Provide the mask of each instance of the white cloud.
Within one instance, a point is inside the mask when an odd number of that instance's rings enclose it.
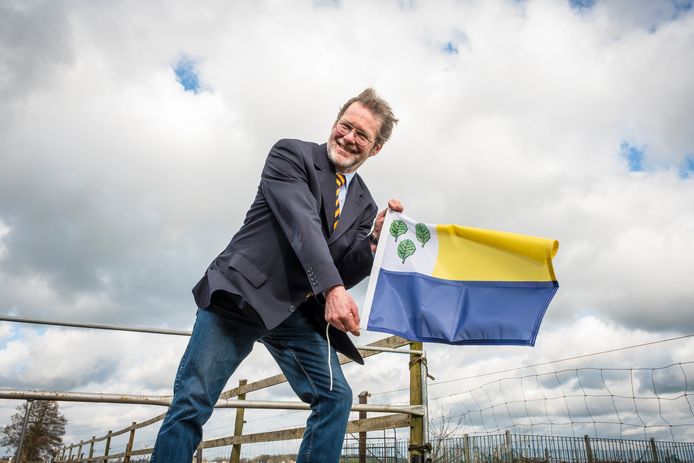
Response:
[[[0,261],[7,253],[7,248],[4,242],[5,237],[10,233],[10,227],[5,224],[1,221],[0,222]]]
[[[45,2],[4,4],[0,9],[0,255],[1,311],[33,318],[189,328],[195,315],[190,289],[238,227],[254,195],[265,153],[282,136],[324,141],[340,103],[369,84],[390,101],[401,121],[383,152],[364,166],[363,174],[379,204],[400,196],[409,215],[427,222],[452,222],[552,237],[562,243],[555,263],[561,288],[549,310],[535,350],[431,347],[430,361],[436,377],[455,378],[524,363],[691,332],[689,277],[694,256],[694,182],[678,175],[683,160],[694,152],[692,75],[694,15],[667,2],[599,1],[593,8],[576,11],[566,2],[543,1],[388,3],[344,2],[329,8],[270,1],[196,4],[123,2],[110,4]],[[167,393],[184,340],[51,329],[10,328],[0,323],[2,382],[17,387]],[[407,386],[399,364],[377,361],[375,372],[358,370],[350,377],[355,391],[372,388],[383,374],[394,380],[384,391]],[[182,55],[192,58],[206,90],[197,94],[183,91],[172,70]],[[269,357],[260,350],[231,381],[277,371]],[[623,141],[644,148],[645,172],[631,173],[619,149]],[[70,404],[76,440],[93,434],[86,406]],[[670,356],[685,361],[692,351],[688,344],[647,357],[660,364]],[[107,414],[133,420],[147,416],[148,410],[113,407]],[[639,359],[627,353],[613,362],[639,366]],[[118,427],[117,422],[105,420],[94,427]],[[2,416],[10,416],[15,406],[3,405]],[[458,53],[443,52],[449,42]],[[267,395],[291,393],[285,388]],[[388,399],[405,400],[395,392]]]

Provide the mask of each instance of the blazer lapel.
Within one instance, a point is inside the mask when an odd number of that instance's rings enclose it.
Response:
[[[335,205],[335,191],[336,187],[335,180],[335,170],[327,155],[327,144],[317,146],[314,150],[314,165],[318,173],[321,192],[322,202],[323,222],[325,226],[326,236],[330,235],[334,221]]]

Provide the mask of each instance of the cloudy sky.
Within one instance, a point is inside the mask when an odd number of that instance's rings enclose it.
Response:
[[[5,316],[92,323],[191,329],[196,311],[189,290],[239,226],[253,197],[267,150],[280,137],[325,142],[340,104],[369,85],[390,101],[400,121],[389,144],[360,170],[379,205],[394,197],[401,199],[409,216],[428,223],[455,223],[549,237],[561,242],[555,265],[561,287],[546,316],[534,348],[429,346],[432,408],[460,413],[476,408],[464,396],[492,379],[483,374],[694,333],[692,278],[694,274],[694,14],[691,0],[362,1],[126,1],[116,2],[4,0],[0,4],[0,313]],[[168,395],[185,338],[56,328],[0,322],[0,388]],[[518,381],[523,375],[590,368],[657,368],[694,360],[694,340],[683,339],[496,375]],[[162,408],[65,404],[69,441],[84,439],[159,414]],[[373,402],[406,401],[406,359],[387,358],[345,368],[355,391],[370,390]],[[664,401],[652,400],[641,407],[645,421],[683,423],[687,426],[648,428],[647,435],[694,439],[694,416],[681,399],[664,418],[647,411]],[[694,371],[686,364],[655,379],[651,369],[621,380],[645,391],[648,382],[684,393],[684,378],[694,385]],[[260,347],[232,378],[259,379],[279,371]],[[300,423],[304,415],[254,412],[247,416],[249,429],[273,429],[279,419]],[[226,423],[210,422],[206,438],[229,434],[231,413]],[[19,402],[0,401],[0,424],[6,424]],[[288,388],[281,387],[249,398],[292,398]],[[140,447],[151,443],[154,428],[137,436]],[[360,344],[385,336],[366,333]],[[576,382],[567,381],[567,391],[579,389]],[[363,285],[353,292],[362,301]]]

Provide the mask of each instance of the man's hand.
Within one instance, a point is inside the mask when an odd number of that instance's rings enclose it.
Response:
[[[372,238],[371,243],[371,249],[374,254],[376,251],[377,245],[383,225],[387,209],[385,209],[379,212],[375,220],[373,230],[371,234]],[[396,199],[389,199],[387,208],[399,213],[403,212],[404,208],[400,200]]]
[[[351,295],[345,290],[344,286],[334,286],[325,292],[326,303],[325,304],[325,319],[327,323],[345,332],[349,332],[356,336],[360,336],[360,329],[359,325],[360,321],[357,305]]]

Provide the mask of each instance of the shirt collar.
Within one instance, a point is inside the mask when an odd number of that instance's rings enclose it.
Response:
[[[343,174],[345,177],[345,189],[348,189],[350,184],[356,173],[357,172],[354,172],[350,173]]]

